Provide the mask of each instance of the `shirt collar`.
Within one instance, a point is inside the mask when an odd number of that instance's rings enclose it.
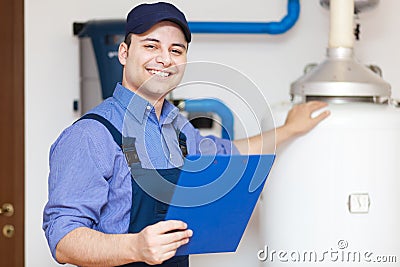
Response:
[[[116,87],[114,91],[113,96],[121,105],[125,109],[130,113],[136,118],[138,122],[142,124],[145,118],[147,118],[151,110],[155,109],[148,101],[126,88],[120,83],[117,83]],[[178,108],[176,107],[168,101],[164,101],[163,107],[161,113],[160,120],[163,124],[170,123],[175,119],[179,112]]]
[[[165,100],[163,106],[161,113],[160,120],[161,123],[163,124],[167,124],[172,122],[177,116],[179,112],[179,110],[176,106],[169,102],[170,101]]]

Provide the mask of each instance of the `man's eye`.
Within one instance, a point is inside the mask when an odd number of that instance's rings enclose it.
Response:
[[[183,52],[181,50],[177,49],[175,49],[171,50],[172,53],[176,55],[181,55]]]
[[[145,48],[152,49],[156,48],[155,47],[154,45],[147,44],[149,45],[145,45]]]

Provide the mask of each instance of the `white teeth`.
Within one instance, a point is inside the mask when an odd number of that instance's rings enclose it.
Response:
[[[163,77],[168,77],[170,74],[166,72],[154,70],[149,70],[150,73]]]

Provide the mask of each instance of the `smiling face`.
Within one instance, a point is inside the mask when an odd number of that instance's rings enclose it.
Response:
[[[163,99],[167,93],[176,87],[182,79],[187,61],[187,43],[184,35],[180,27],[174,23],[168,21],[164,21],[155,25],[149,30],[142,34],[131,34],[131,43],[129,47],[126,43],[121,43],[119,47],[119,61],[124,66],[123,73],[122,85],[143,97],[152,103]]]

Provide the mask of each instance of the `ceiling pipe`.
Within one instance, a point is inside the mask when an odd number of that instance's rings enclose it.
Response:
[[[300,5],[299,0],[288,0],[287,14],[281,21],[277,22],[189,22],[189,27],[192,33],[215,34],[281,34],[286,32],[294,26],[297,21],[299,17],[300,11]]]
[[[328,47],[331,48],[344,47],[349,48],[353,48],[354,44],[353,24],[354,24],[354,0],[332,0],[330,3],[330,24],[329,43]]]

